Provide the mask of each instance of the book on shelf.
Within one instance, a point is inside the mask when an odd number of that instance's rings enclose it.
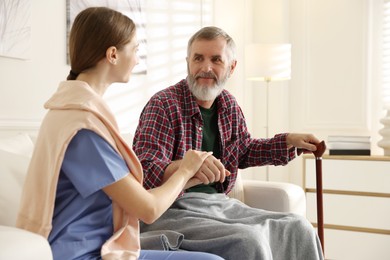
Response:
[[[371,146],[371,143],[369,142],[328,142],[327,145],[328,149],[333,149],[350,150],[370,150]]]
[[[328,136],[328,142],[353,142],[364,143],[372,141],[370,136],[356,136],[338,135],[330,135],[332,136]]]
[[[371,153],[370,149],[329,149],[329,155],[357,155],[362,156],[366,155],[367,156],[371,155]]]
[[[332,135],[328,137],[327,148],[329,151],[329,155],[364,155],[369,156],[371,153],[371,136],[363,136],[341,135]]]

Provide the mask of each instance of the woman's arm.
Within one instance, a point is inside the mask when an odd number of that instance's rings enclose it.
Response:
[[[149,190],[145,190],[141,184],[130,174],[118,181],[110,185],[106,186],[103,190],[107,195],[128,213],[138,218],[148,224],[152,223],[165,212],[178,196],[189,179],[196,173],[203,162],[211,153],[210,153],[191,150],[187,151],[176,172],[159,187]]]

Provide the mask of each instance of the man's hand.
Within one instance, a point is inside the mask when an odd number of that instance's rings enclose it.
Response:
[[[312,151],[316,151],[317,147],[315,146],[320,142],[314,135],[310,134],[305,134],[289,133],[286,138],[286,141],[288,148],[294,147],[299,148],[312,152]]]
[[[209,155],[205,160],[193,177],[188,181],[184,188],[185,189],[201,184],[208,184],[214,182],[224,182],[226,177],[230,175],[230,172],[224,168],[224,166],[219,159],[215,158],[213,155]],[[183,160],[176,160],[171,163],[165,170],[163,182],[164,182],[176,171],[177,171],[182,161]]]
[[[193,150],[190,149],[185,153],[183,158],[180,163],[180,165],[178,170],[179,172],[180,169],[183,174],[188,174],[191,179],[198,171],[203,164],[206,158],[212,155],[212,152],[205,152]]]
[[[202,165],[194,176],[194,178],[198,179],[201,183],[206,184],[212,183],[215,182],[221,182],[221,183],[225,181],[226,176],[230,175],[230,172],[226,170],[224,166],[220,161],[220,160],[216,158],[212,155],[209,155],[204,161]]]

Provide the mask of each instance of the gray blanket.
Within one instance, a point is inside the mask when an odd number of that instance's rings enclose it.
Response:
[[[141,249],[170,250],[183,250],[208,252],[216,254],[226,259],[265,260],[269,259],[282,260],[310,260],[323,259],[320,242],[313,227],[305,218],[292,214],[271,212],[249,207],[239,201],[222,194],[186,193],[183,197],[177,200],[155,223],[148,225],[141,223]]]

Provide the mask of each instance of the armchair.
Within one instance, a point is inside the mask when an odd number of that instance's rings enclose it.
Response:
[[[302,216],[306,216],[306,198],[303,189],[299,186],[294,184],[283,182],[276,182],[253,180],[243,180],[240,173],[237,178],[235,187],[228,195],[239,200],[251,207],[263,209],[271,211],[282,212],[288,212],[298,214]]]
[[[50,245],[46,239],[38,235],[15,227],[16,218],[25,175],[27,171],[28,164],[32,153],[34,144],[30,132],[22,131],[8,131],[0,129],[0,172],[1,176],[0,187],[0,259],[25,260],[33,260],[37,259],[44,260],[53,260]],[[302,188],[294,184],[247,180],[242,180],[240,176],[235,187],[229,196],[237,198],[252,207],[260,208],[273,211],[286,212],[291,212],[305,216],[306,204],[306,200]],[[132,141],[131,135],[124,134],[124,139]]]

